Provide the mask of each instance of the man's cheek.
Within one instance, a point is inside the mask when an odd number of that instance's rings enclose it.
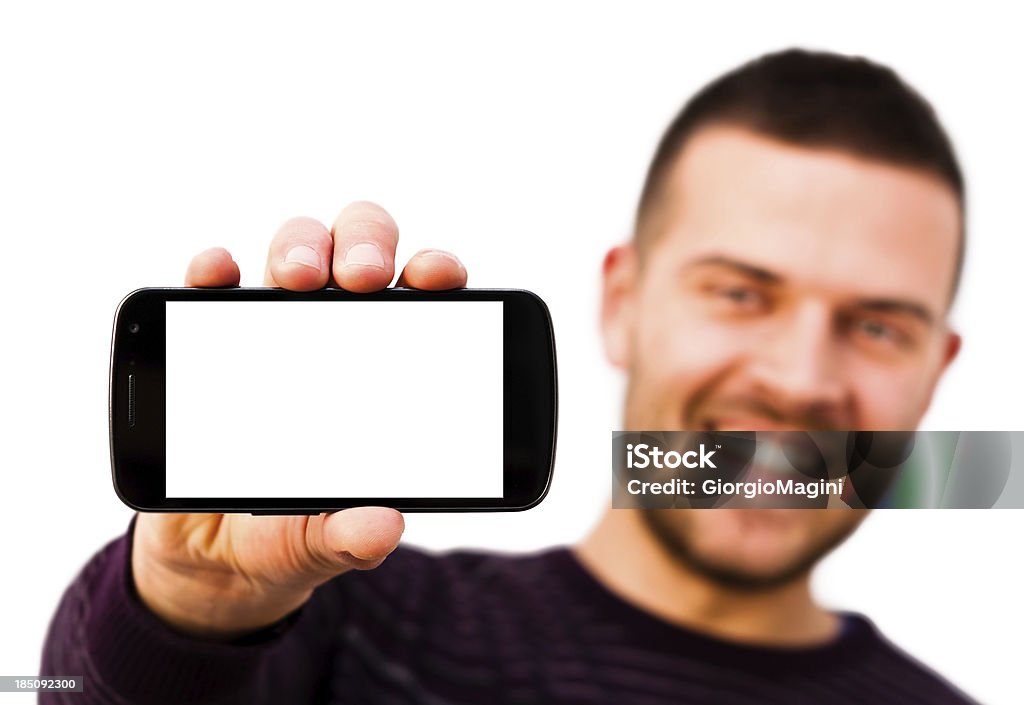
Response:
[[[918,411],[921,405],[923,381],[919,370],[881,370],[867,366],[849,370],[849,382],[854,390],[857,430],[906,430],[916,426]]]
[[[705,380],[717,377],[720,372],[731,367],[748,355],[752,349],[753,341],[750,332],[728,326],[710,324],[702,320],[689,325],[681,325],[666,331],[660,346],[664,353],[666,369],[672,369],[672,377],[676,383],[686,383],[702,386]]]
[[[697,392],[708,392],[708,386],[724,381],[729,369],[735,367],[751,343],[734,332],[705,324],[683,325],[677,320],[670,324],[652,325],[643,332],[637,354],[637,378],[645,388],[642,392],[649,402],[656,402],[660,410],[676,421],[682,409],[687,407]]]

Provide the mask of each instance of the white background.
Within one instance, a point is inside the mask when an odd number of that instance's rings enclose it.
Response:
[[[300,213],[329,221],[348,200],[367,197],[387,206],[402,227],[400,259],[423,247],[449,248],[467,264],[472,286],[531,288],[551,305],[560,359],[561,418],[554,486],[546,503],[522,515],[410,515],[407,542],[437,548],[468,545],[519,551],[577,539],[587,531],[608,501],[608,432],[618,427],[622,381],[604,363],[596,325],[600,262],[605,248],[626,238],[643,173],[659,135],[687,95],[720,72],[761,52],[796,45],[860,53],[891,64],[935,103],[960,150],[970,190],[968,270],[954,317],[965,337],[963,353],[941,387],[924,429],[1024,429],[1018,361],[1024,348],[1018,313],[1023,242],[1019,212],[1022,133],[1020,24],[996,4],[965,3],[946,9],[910,3],[640,3],[377,4],[362,9],[289,3],[273,8],[181,2],[158,9],[137,3],[5,3],[0,11],[0,235],[3,245],[2,356],[3,597],[0,606],[0,673],[33,675],[47,622],[65,586],[99,545],[123,531],[131,515],[110,489],[105,399],[109,330],[116,302],[135,286],[179,285],[191,255],[211,245],[225,245],[237,255],[246,284],[260,284],[267,241],[281,221]],[[1019,704],[1023,513],[1018,511],[880,511],[821,569],[815,585],[823,601],[867,613],[896,641],[986,703]],[[319,361],[330,375],[331,357]]]
[[[167,302],[166,307],[166,497],[503,497],[503,303],[491,301],[321,301]],[[325,350],[342,374],[322,374],[320,352]]]

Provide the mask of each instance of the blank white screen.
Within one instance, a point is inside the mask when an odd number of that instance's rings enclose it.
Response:
[[[168,497],[337,497],[503,497],[503,304],[499,301],[281,301],[166,302],[166,491]]]

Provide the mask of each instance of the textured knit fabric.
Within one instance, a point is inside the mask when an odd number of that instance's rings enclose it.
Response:
[[[517,557],[468,551],[435,555],[403,546],[374,571],[347,573],[321,586],[301,609],[264,631],[229,644],[204,641],[177,634],[156,618],[137,598],[130,573],[132,521],[128,533],[95,554],[66,592],[51,623],[43,654],[41,675],[85,675],[85,693],[42,694],[40,703],[119,704],[268,703],[522,705],[548,703],[791,705],[961,704],[973,702],[885,640],[865,617],[844,613],[842,633],[830,644],[812,648],[784,649],[748,646],[712,638],[659,620],[608,592],[565,547]]]

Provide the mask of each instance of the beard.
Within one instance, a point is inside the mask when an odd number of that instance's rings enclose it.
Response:
[[[821,509],[817,510],[713,509],[660,509],[656,510],[638,510],[642,522],[661,547],[679,567],[712,583],[731,590],[748,592],[769,591],[805,577],[819,561],[852,534],[866,515],[866,511],[849,509],[839,510]],[[700,548],[695,535],[699,529],[691,520],[693,512],[775,512],[796,513],[802,519],[825,512],[841,511],[850,520],[827,526],[819,526],[812,532],[813,539],[788,551],[784,558],[767,567],[755,566],[742,560],[731,560],[730,556]]]
[[[644,526],[670,558],[682,569],[724,588],[747,592],[771,590],[805,577],[820,560],[850,536],[866,516],[867,511],[851,509],[676,509],[637,509]],[[712,379],[682,404],[662,394],[649,394],[661,385],[644,377],[642,366],[632,367],[627,387],[625,417],[628,430],[672,430],[717,431],[716,418],[735,416],[760,419],[773,426],[793,430],[850,429],[855,423],[846,409],[827,409],[816,405],[782,408],[774,398],[754,392],[722,394],[718,379]],[[717,534],[721,528],[728,540],[706,540],[705,533]]]

